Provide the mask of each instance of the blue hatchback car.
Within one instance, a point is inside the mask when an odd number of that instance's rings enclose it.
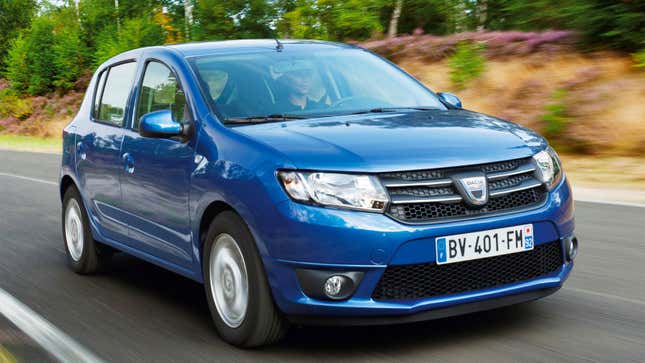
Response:
[[[403,323],[451,316],[533,300],[552,293],[561,287],[571,270],[577,249],[572,195],[558,157],[541,136],[516,124],[462,109],[459,99],[450,93],[434,93],[393,64],[357,46],[317,41],[250,40],[187,44],[132,50],[110,59],[96,70],[77,116],[65,129],[60,184],[63,232],[69,265],[80,274],[96,273],[116,251],[122,251],[203,283],[215,326],[223,340],[244,348],[271,343],[283,336],[290,324],[323,324],[346,325]]]

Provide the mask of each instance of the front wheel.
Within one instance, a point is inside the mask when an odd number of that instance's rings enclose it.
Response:
[[[286,333],[287,323],[274,304],[262,262],[256,248],[254,240],[245,223],[236,213],[226,211],[218,215],[211,224],[206,237],[204,247],[203,269],[205,280],[205,288],[210,311],[218,333],[228,343],[242,347],[256,347],[272,343],[278,340]]]

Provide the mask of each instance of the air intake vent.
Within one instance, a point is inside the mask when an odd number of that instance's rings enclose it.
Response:
[[[374,300],[397,300],[427,298],[489,288],[538,278],[557,271],[563,265],[561,244],[558,240],[549,243],[538,245],[533,250],[481,259],[441,265],[433,263],[391,266],[387,268],[372,295]]]

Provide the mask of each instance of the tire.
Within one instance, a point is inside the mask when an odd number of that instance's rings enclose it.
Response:
[[[215,217],[210,226],[205,239],[202,262],[205,289],[209,307],[216,329],[221,338],[232,345],[245,348],[257,347],[273,343],[282,338],[288,329],[288,324],[274,303],[261,259],[252,236],[243,220],[235,212],[225,211]],[[239,308],[245,304],[246,308]]]
[[[62,221],[62,231],[67,260],[68,264],[73,271],[80,274],[94,274],[100,271],[105,267],[112,255],[112,250],[107,247],[100,244],[93,239],[87,213],[84,206],[79,192],[75,187],[71,187],[66,190],[63,198]]]

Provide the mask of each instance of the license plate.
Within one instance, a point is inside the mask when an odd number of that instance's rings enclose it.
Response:
[[[521,252],[534,249],[533,226],[531,224],[522,225],[469,233],[438,237],[435,239],[436,247],[436,258],[437,264],[444,264],[490,257]]]

